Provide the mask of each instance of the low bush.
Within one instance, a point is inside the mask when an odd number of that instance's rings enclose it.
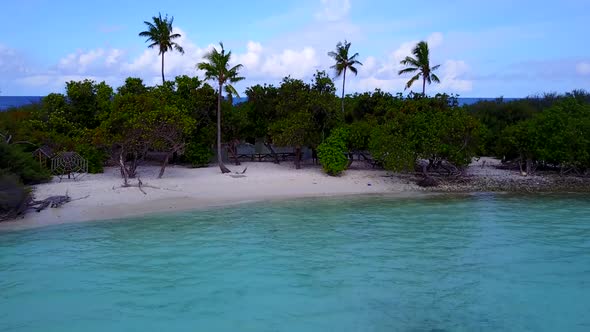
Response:
[[[108,158],[108,154],[98,148],[91,145],[84,144],[76,146],[76,151],[84,158],[88,161],[88,172],[94,174],[98,173],[102,173],[104,169],[104,164]]]
[[[187,144],[183,157],[183,160],[189,163],[194,167],[206,167],[209,163],[209,162],[213,155],[211,148],[201,143],[192,142]]]
[[[330,136],[318,147],[318,159],[324,170],[328,175],[336,176],[342,173],[347,168],[349,160],[346,156],[347,150],[348,131],[343,128],[338,128],[332,132]]]
[[[19,145],[0,143],[0,170],[4,170],[4,174],[10,173],[15,174],[19,181],[26,185],[40,183],[49,180],[51,177],[50,171],[42,167],[33,157],[30,153],[22,151]]]
[[[25,212],[31,199],[30,191],[20,182],[18,177],[14,174],[10,174],[0,170],[0,221],[11,219]]]

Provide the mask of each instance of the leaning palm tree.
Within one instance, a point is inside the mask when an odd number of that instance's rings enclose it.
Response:
[[[139,36],[147,38],[146,42],[150,42],[149,48],[159,47],[159,55],[161,55],[161,66],[162,82],[165,83],[164,70],[164,54],[169,51],[175,50],[184,55],[184,50],[180,45],[172,40],[182,37],[177,33],[173,33],[173,29],[172,25],[174,18],[173,16],[169,19],[167,15],[163,18],[159,12],[158,17],[152,17],[153,22],[144,21],[148,28],[148,30],[139,33]]]
[[[412,73],[419,72],[411,78],[407,83],[405,89],[410,88],[413,84],[416,81],[422,77],[423,82],[423,86],[422,94],[425,95],[425,87],[426,83],[430,84],[433,82],[440,83],[440,79],[432,72],[439,68],[440,64],[430,68],[429,49],[428,45],[426,41],[421,41],[413,48],[412,53],[415,57],[408,56],[400,62],[403,65],[408,67],[399,71],[398,76],[407,73]]]
[[[344,43],[340,42],[336,45],[336,50],[328,53],[328,55],[334,59],[336,63],[332,67],[336,72],[337,77],[343,75],[343,79],[342,96],[341,102],[342,112],[344,112],[345,81],[346,79],[346,71],[349,70],[357,76],[357,69],[355,65],[362,65],[362,63],[355,59],[360,55],[357,53],[349,57],[349,51],[351,44],[345,40]]]
[[[217,121],[217,153],[218,163],[222,173],[227,173],[231,171],[223,164],[221,153],[221,103],[224,83],[226,88],[225,91],[238,97],[239,96],[236,90],[231,84],[242,80],[245,78],[239,76],[238,72],[243,66],[238,64],[230,68],[229,64],[231,57],[231,51],[226,53],[224,49],[223,43],[220,42],[221,52],[214,48],[204,56],[205,62],[197,63],[197,69],[205,71],[205,78],[209,80],[214,80],[218,85],[218,98]]]

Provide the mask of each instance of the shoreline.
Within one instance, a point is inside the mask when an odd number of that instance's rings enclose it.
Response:
[[[523,177],[515,172],[497,168],[498,162],[490,158],[483,158],[467,168],[463,177],[456,180],[440,177],[438,187],[422,188],[415,184],[416,176],[405,174],[392,174],[384,170],[368,168],[362,163],[355,164],[340,177],[332,177],[324,174],[319,166],[307,165],[296,171],[291,163],[278,164],[249,162],[239,166],[229,166],[233,173],[221,174],[217,166],[202,168],[189,168],[173,165],[167,168],[163,178],[157,180],[158,166],[144,166],[139,168],[139,175],[145,185],[154,187],[144,187],[145,195],[136,187],[121,188],[122,181],[117,167],[107,167],[102,174],[88,174],[78,181],[66,180],[60,182],[54,178],[52,182],[33,186],[33,193],[37,200],[50,196],[68,193],[74,200],[58,208],[48,208],[40,212],[30,211],[22,217],[8,221],[0,222],[0,232],[21,230],[70,223],[131,218],[169,212],[191,211],[209,208],[221,208],[243,204],[323,197],[335,197],[383,195],[399,198],[415,198],[441,195],[485,193],[590,193],[590,179],[556,177],[541,175]],[[237,174],[246,167],[249,167],[245,175]],[[75,200],[85,196],[89,198]]]
[[[235,173],[248,167],[245,177],[234,173],[221,174],[216,166],[195,169],[178,166],[169,166],[162,179],[156,179],[160,167],[154,166],[139,167],[139,174],[143,184],[158,188],[144,187],[145,195],[136,187],[121,188],[122,182],[118,168],[108,167],[103,174],[89,174],[77,181],[67,180],[60,182],[54,178],[52,182],[37,185],[33,187],[35,199],[43,199],[49,196],[68,194],[72,197],[72,201],[58,208],[48,208],[40,212],[30,211],[22,217],[8,221],[0,222],[0,232],[35,228],[59,224],[138,217],[158,213],[186,211],[229,206],[256,202],[321,197],[332,197],[379,194],[392,195],[399,197],[411,197],[428,193],[407,180],[389,178],[384,170],[357,168],[350,169],[342,177],[332,177],[324,174],[320,167],[307,165],[299,170],[295,170],[291,164],[254,163],[237,166],[229,166]],[[76,200],[87,195],[88,198]]]

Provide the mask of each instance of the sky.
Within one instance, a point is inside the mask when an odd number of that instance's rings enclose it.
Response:
[[[165,74],[168,80],[177,75],[204,76],[195,67],[205,53],[221,41],[232,51],[233,62],[245,65],[241,75],[247,78],[236,86],[240,92],[255,84],[278,84],[287,75],[310,82],[316,70],[328,70],[339,90],[342,82],[330,69],[333,60],[326,55],[340,41],[347,40],[352,43],[351,52],[358,52],[362,63],[357,76],[347,75],[346,93],[372,91],[377,88],[393,93],[403,92],[408,76],[399,76],[400,62],[419,40],[429,42],[432,65],[441,64],[437,72],[442,84],[427,86],[427,93],[447,92],[464,97],[521,97],[549,92],[563,92],[579,89],[590,90],[589,0],[497,0],[493,1],[447,0],[398,1],[394,0],[262,0],[243,1],[123,0],[80,1],[58,0],[3,1],[0,26],[0,96],[22,95],[31,96],[65,91],[65,82],[88,78],[117,87],[128,77],[141,77],[149,86],[161,83],[159,54],[137,34],[145,29],[145,21],[160,13],[174,17],[174,31],[183,35],[177,42],[185,48],[185,54],[166,53]],[[417,84],[404,92],[422,90]]]

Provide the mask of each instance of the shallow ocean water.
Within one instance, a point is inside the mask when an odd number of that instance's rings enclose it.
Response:
[[[590,195],[538,195],[521,197],[497,194],[471,195],[405,199],[384,197],[331,198],[260,203],[115,221],[106,221],[65,225],[0,234],[0,331],[590,331]]]

